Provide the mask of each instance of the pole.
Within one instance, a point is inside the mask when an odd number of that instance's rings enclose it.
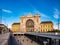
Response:
[[[2,24],[2,9],[0,9],[0,24]]]
[[[59,18],[58,20],[58,31],[59,29]]]

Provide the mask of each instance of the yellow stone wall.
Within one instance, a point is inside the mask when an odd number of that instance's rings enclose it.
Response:
[[[53,23],[43,23],[41,24],[40,25],[40,32],[45,32],[54,30],[53,29]]]
[[[12,32],[20,32],[20,24],[13,24],[12,27]]]

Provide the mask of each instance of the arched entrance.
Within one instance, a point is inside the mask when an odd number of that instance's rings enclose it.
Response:
[[[26,31],[29,32],[33,32],[34,30],[34,24],[33,20],[30,19],[26,21]]]

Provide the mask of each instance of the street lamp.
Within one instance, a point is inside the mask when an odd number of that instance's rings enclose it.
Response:
[[[56,32],[55,35],[58,35],[58,32]]]
[[[47,45],[48,42],[47,41],[43,41],[43,44],[46,45]]]

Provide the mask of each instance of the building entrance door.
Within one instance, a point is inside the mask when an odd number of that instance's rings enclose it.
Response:
[[[29,32],[33,32],[34,30],[34,24],[33,20],[30,19],[26,21],[26,31]]]

